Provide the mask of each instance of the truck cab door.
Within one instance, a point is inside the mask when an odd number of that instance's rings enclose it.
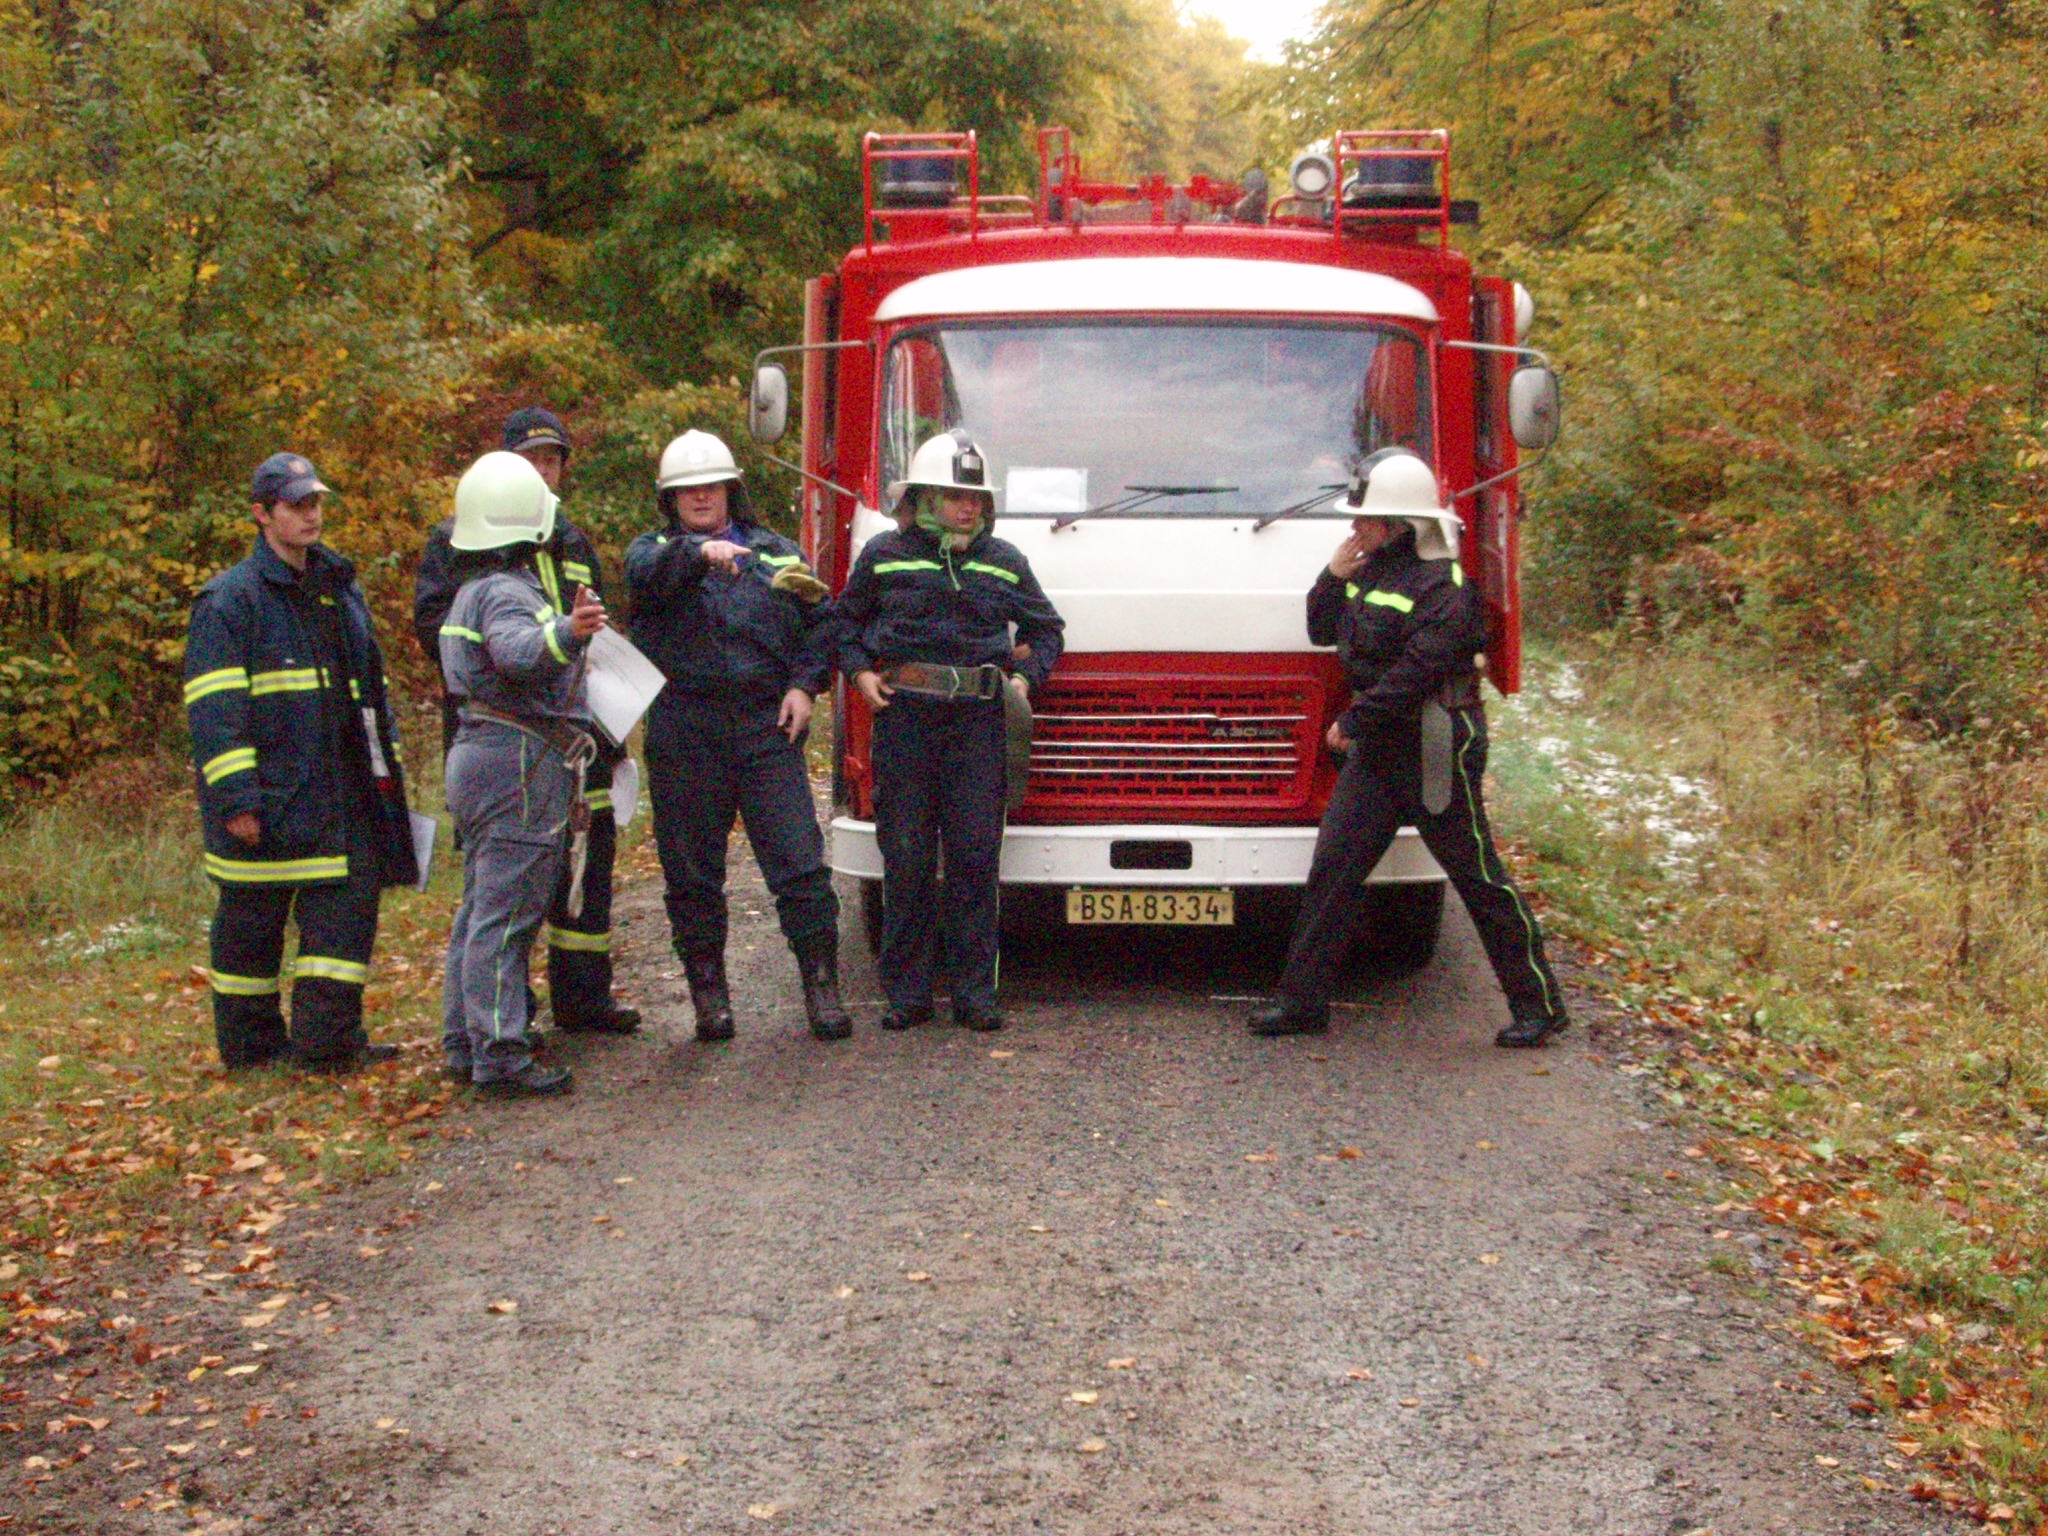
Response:
[[[1488,641],[1485,655],[1487,676],[1503,695],[1519,691],[1521,663],[1521,606],[1519,584],[1519,527],[1523,512],[1521,483],[1511,472],[1519,465],[1519,452],[1509,427],[1507,395],[1514,359],[1501,353],[1474,353],[1475,461],[1477,484],[1507,473],[1508,477],[1474,495],[1466,512],[1466,570],[1476,578],[1487,617]],[[1476,279],[1473,303],[1473,339],[1497,346],[1517,346],[1512,283],[1502,278]]]

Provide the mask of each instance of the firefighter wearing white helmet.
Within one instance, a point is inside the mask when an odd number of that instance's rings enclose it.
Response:
[[[837,907],[810,788],[803,744],[815,697],[829,682],[831,665],[827,595],[793,542],[752,519],[740,469],[727,445],[714,434],[692,429],[671,440],[660,457],[655,486],[663,525],[637,538],[627,552],[626,571],[634,606],[633,637],[669,680],[649,711],[646,734],[649,786],[672,940],[690,989],[699,1040],[731,1039],[735,1022],[724,958],[728,927],[725,894],[726,852],[735,817],[742,819],[798,965],[809,1028],[822,1041],[847,1037],[852,1023],[837,994]]]
[[[1013,720],[1023,719],[1028,750],[1028,692],[1046,682],[1061,651],[1063,624],[1019,549],[991,533],[994,505],[983,451],[968,432],[955,429],[919,446],[904,475],[889,486],[900,526],[867,542],[840,595],[841,668],[873,712],[876,835],[884,866],[883,929],[878,967],[888,1002],[881,1026],[900,1030],[930,1020],[941,955],[947,970],[953,1020],[970,1029],[993,1030],[1003,1023],[997,1002],[999,873]],[[936,875],[944,845],[945,899],[939,900]]]
[[[1336,646],[1353,692],[1349,705],[1329,725],[1326,740],[1344,760],[1317,838],[1313,863],[1275,1001],[1252,1014],[1250,1031],[1267,1036],[1323,1031],[1345,955],[1365,920],[1365,882],[1404,824],[1416,829],[1466,905],[1507,1002],[1510,1019],[1495,1038],[1502,1047],[1538,1047],[1568,1024],[1562,994],[1545,958],[1542,931],[1495,849],[1481,791],[1488,741],[1476,670],[1487,636],[1484,612],[1458,561],[1458,518],[1444,502],[1433,470],[1411,450],[1390,447],[1367,458],[1331,510],[1352,516],[1351,529],[1307,596],[1307,628],[1313,644]]]
[[[460,586],[438,638],[445,687],[458,704],[460,724],[445,763],[446,797],[464,849],[463,892],[451,933],[444,975],[443,1042],[447,1074],[467,1079],[488,1095],[511,1097],[562,1093],[572,1086],[568,1069],[544,1067],[533,1057],[526,978],[530,951],[557,889],[565,859],[571,868],[568,910],[581,911],[579,869],[587,854],[586,770],[596,754],[584,692],[583,655],[590,637],[608,621],[602,603],[587,586],[579,586],[569,612],[562,612],[544,586],[534,563],[553,532],[556,499],[538,469],[514,452],[484,454],[458,482],[451,539]]]
[[[611,904],[617,828],[611,812],[613,777],[627,754],[599,739],[598,757],[586,775],[585,803],[591,812],[579,911],[569,912],[567,869],[544,927],[553,1026],[566,1033],[628,1034],[638,1030],[639,1011],[614,999],[611,952]],[[511,412],[501,425],[501,453],[489,455],[465,481],[471,500],[500,478],[529,517],[534,483],[512,460],[525,461],[549,493],[559,493],[571,452],[570,436],[560,418],[544,406],[528,405]],[[534,547],[530,560],[551,605],[560,611],[573,608],[578,588],[587,587],[602,603],[602,565],[592,541],[554,504],[551,532]],[[450,515],[432,530],[416,571],[413,618],[415,634],[424,653],[438,664],[441,632],[461,583],[457,573],[456,517]],[[443,754],[452,749],[460,718],[453,696],[442,692]],[[517,540],[530,530],[514,515],[514,527],[494,531],[473,525],[465,536],[470,539],[508,534]],[[528,1016],[535,1007],[529,992]]]

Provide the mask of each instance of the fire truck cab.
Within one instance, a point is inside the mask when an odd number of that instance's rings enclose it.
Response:
[[[817,573],[836,591],[865,541],[891,524],[882,494],[929,435],[964,426],[987,458],[999,533],[1023,550],[1066,623],[1064,657],[1037,697],[1028,793],[1006,826],[1003,883],[1062,890],[1068,923],[1231,923],[1246,890],[1302,886],[1336,769],[1322,737],[1349,694],[1335,656],[1307,642],[1304,597],[1346,529],[1337,501],[1363,457],[1397,443],[1425,457],[1464,522],[1461,558],[1490,615],[1486,676],[1504,693],[1519,685],[1518,448],[1548,446],[1558,425],[1556,378],[1520,341],[1531,318],[1527,293],[1503,279],[1474,276],[1451,231],[1477,211],[1450,198],[1448,136],[1441,132],[1344,133],[1293,164],[1288,192],[1273,198],[1257,171],[1240,184],[1088,181],[1062,128],[1039,134],[1040,182],[1033,196],[985,196],[972,134],[868,135],[863,145],[864,237],[833,272],[807,284],[804,343],[761,354],[750,399],[753,436],[768,444],[786,435],[790,383],[779,356],[801,360],[802,543]],[[880,923],[867,707],[841,684],[832,867],[860,881],[871,936]],[[1418,964],[1434,943],[1444,875],[1408,829],[1375,872],[1379,921]]]

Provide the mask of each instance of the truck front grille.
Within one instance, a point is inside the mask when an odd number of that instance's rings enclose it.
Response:
[[[1121,806],[1148,817],[1174,810],[1298,808],[1307,804],[1315,761],[1313,746],[1321,716],[1319,684],[1312,678],[1058,677],[1034,703],[1035,721],[1028,805],[1046,810],[1112,810]]]

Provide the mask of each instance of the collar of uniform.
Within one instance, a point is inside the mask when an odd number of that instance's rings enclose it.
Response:
[[[913,523],[909,528],[902,530],[902,535],[906,540],[914,542],[921,550],[935,554],[950,553],[959,558],[973,556],[984,549],[993,535],[985,518],[983,526],[964,548],[950,551],[939,536]]]
[[[307,550],[307,566],[302,574],[279,557],[260,531],[256,538],[252,556],[261,575],[278,585],[297,585],[303,582],[312,587],[337,591],[345,587],[355,574],[352,563],[320,542]]]

